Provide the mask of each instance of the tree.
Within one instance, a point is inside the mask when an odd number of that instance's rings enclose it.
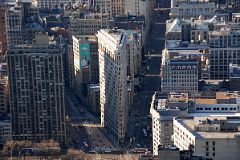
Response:
[[[70,149],[68,149],[67,155],[72,158],[76,158],[75,159],[77,158],[77,160],[84,160],[84,156],[83,158],[84,152],[82,150]]]

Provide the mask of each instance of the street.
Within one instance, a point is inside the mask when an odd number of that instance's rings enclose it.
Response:
[[[168,16],[169,12],[167,11],[161,11],[155,8],[154,13],[153,20],[150,32],[148,36],[147,43],[145,46],[145,54],[142,61],[147,61],[142,66],[145,71],[145,75],[140,84],[143,88],[143,90],[137,93],[134,98],[134,104],[130,110],[128,127],[127,134],[127,139],[128,143],[132,142],[130,146],[131,148],[138,147],[145,147],[151,149],[152,140],[151,123],[151,118],[149,117],[150,113],[150,106],[151,98],[155,91],[160,90],[160,75],[161,53],[164,48],[165,44],[165,39],[166,21],[170,17]],[[166,8],[170,6],[170,1],[162,0],[157,0],[159,8]],[[144,130],[148,133],[144,135]],[[147,66],[149,66],[149,70],[147,70]]]

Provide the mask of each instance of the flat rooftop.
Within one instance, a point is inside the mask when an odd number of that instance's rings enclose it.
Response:
[[[216,92],[216,99],[225,99],[236,98],[240,98],[240,92]]]
[[[237,136],[240,136],[240,132],[238,131],[213,131],[209,132],[201,131],[196,131],[194,130],[194,126],[196,126],[196,122],[193,117],[189,117],[187,118],[176,118],[176,119],[178,122],[179,123],[190,132],[196,137],[198,138],[215,139],[233,139]],[[216,116],[215,116],[216,118],[218,117]]]
[[[240,102],[238,99],[240,99],[240,92],[216,92],[216,98],[191,98],[192,101],[195,101],[196,104],[236,104]],[[218,100],[229,100],[232,99],[236,99],[236,101],[228,101],[224,102],[222,101],[218,102]]]

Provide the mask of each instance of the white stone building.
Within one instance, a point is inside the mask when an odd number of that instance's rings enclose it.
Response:
[[[178,54],[173,52],[169,52],[165,49],[163,53],[162,59],[161,74],[161,91],[165,93],[174,92],[188,92],[193,93],[198,91],[199,69],[199,63],[197,59],[189,58],[189,56]]]
[[[204,16],[205,18],[209,18],[214,16],[215,14],[215,3],[206,2],[202,2],[186,1],[185,0],[183,1],[172,0],[171,6],[171,10],[169,16],[170,14],[170,18],[174,19],[177,18],[181,19],[185,19],[193,17],[195,18],[199,16],[200,15]]]
[[[150,112],[152,116],[153,150],[153,155],[156,156],[158,155],[158,145],[168,146],[173,144],[172,136],[174,132],[173,127],[173,117],[189,117],[187,116],[195,117],[240,117],[240,110],[238,107],[240,103],[240,99],[239,92],[216,92],[216,94],[212,95],[208,93],[189,94],[183,93],[170,93],[167,97],[156,92],[153,96],[151,104]],[[188,149],[188,144],[184,143],[184,149]],[[179,139],[174,139],[174,143]],[[177,146],[181,149],[181,147]],[[198,156],[200,155],[196,154]]]
[[[214,160],[234,160],[239,159],[240,154],[239,150],[240,146],[240,142],[239,140],[240,136],[239,123],[239,114],[234,117],[227,117],[223,116],[219,117],[218,116],[194,117],[184,117],[186,118],[180,117],[174,118],[173,123],[173,128],[174,133],[173,135],[174,145],[181,150],[188,150],[190,146],[193,151],[194,155],[202,156],[207,158],[211,158]]]
[[[115,144],[120,144],[124,141],[127,124],[128,106],[127,76],[127,65],[128,67],[127,58],[127,54],[128,50],[127,43],[127,36],[126,31],[122,30],[115,30],[101,29],[97,35],[98,39],[99,55],[99,67],[100,95],[101,117],[101,125],[105,128],[111,139]]]
[[[177,116],[186,116],[188,113],[187,109],[188,105],[188,95],[186,94],[173,94],[167,98],[161,98],[156,92],[153,96],[151,105],[150,112],[152,116],[152,129],[153,137],[152,135],[153,151],[153,155],[156,156],[158,155],[158,146],[160,145],[167,146],[171,146],[173,143],[171,139],[171,137],[173,133],[173,118]]]

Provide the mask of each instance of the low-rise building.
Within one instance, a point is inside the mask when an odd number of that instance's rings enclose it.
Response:
[[[173,118],[177,116],[187,116],[188,112],[187,110],[188,106],[188,94],[173,94],[166,98],[161,97],[157,92],[153,96],[151,105],[150,112],[152,116],[152,121],[153,143],[153,155],[156,156],[158,155],[158,146],[161,145],[170,146],[174,143],[171,141],[171,137],[173,133]]]
[[[174,118],[173,122],[174,128],[174,133],[173,137],[174,143],[180,150],[187,150],[191,146],[193,150],[194,155],[205,156],[213,159],[214,160],[235,160],[239,158],[240,154],[239,150],[240,144],[239,137],[240,139],[240,133],[239,126],[240,124],[239,119],[239,115],[236,117],[220,117],[216,116],[212,117],[207,116],[205,117],[180,117]]]
[[[170,93],[168,96],[164,96],[156,92],[153,96],[151,104],[150,112],[152,116],[152,121],[153,143],[153,155],[158,155],[158,145],[163,145],[168,146],[173,144],[172,136],[173,132],[173,118],[181,116],[182,117],[190,116],[195,117],[217,117],[215,116],[224,117],[239,117],[240,113],[240,109],[238,107],[240,103],[240,96],[239,92],[218,92],[214,93],[208,92],[201,92],[196,94],[178,93]],[[201,155],[195,154],[202,157],[206,155],[199,154]],[[189,148],[184,148],[185,150]]]

